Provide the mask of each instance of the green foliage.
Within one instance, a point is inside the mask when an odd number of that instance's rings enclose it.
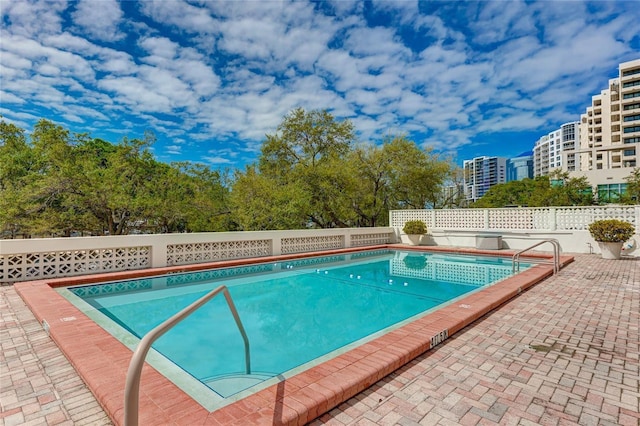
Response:
[[[486,194],[473,205],[473,207],[484,208],[499,208],[509,206],[524,206],[535,207],[558,206],[571,206],[575,205],[586,206],[594,204],[592,189],[586,177],[576,178],[569,178],[568,172],[555,172],[551,175],[513,181],[492,186]]]
[[[423,208],[437,203],[442,192],[441,186],[454,170],[451,161],[441,159],[429,151],[420,149],[415,143],[401,136],[387,139],[380,145],[368,144],[355,145],[353,126],[349,121],[338,122],[326,111],[305,111],[299,108],[285,117],[276,134],[267,136],[257,163],[236,174],[231,193],[231,209],[240,229],[246,230],[350,227],[357,226],[381,226],[387,223],[389,209],[412,208]]]
[[[411,220],[404,223],[403,232],[408,235],[415,235],[426,234],[427,230],[426,224],[420,220]]]
[[[25,236],[120,235],[135,233],[150,233],[321,228],[387,225],[390,209],[434,207],[443,203],[441,186],[456,172],[452,162],[420,147],[403,136],[387,138],[380,144],[355,144],[355,130],[350,120],[339,121],[326,111],[306,111],[298,109],[285,116],[276,133],[266,136],[257,162],[233,173],[232,179],[201,165],[186,163],[168,164],[156,161],[151,150],[156,138],[149,132],[140,139],[124,139],[116,144],[82,134],[75,134],[47,120],[38,121],[28,140],[23,130],[0,119],[0,238]]]
[[[156,139],[148,132],[143,139],[124,139],[120,144],[114,144],[82,134],[74,134],[46,120],[41,120],[35,126],[29,143],[24,136],[24,132],[13,125],[0,120],[0,236],[13,238],[19,236],[121,235],[133,232],[178,232],[194,230],[225,230],[229,229],[228,208],[224,206],[226,194],[219,175],[206,168],[190,165],[184,167],[157,162],[149,150]]]
[[[634,168],[634,169],[629,176],[625,177],[625,180],[627,184],[626,191],[621,197],[621,202],[627,204],[640,204],[640,168]]]
[[[627,222],[615,219],[608,219],[604,220],[593,221],[589,226],[588,229],[595,241],[600,242],[624,242],[630,239],[635,234],[635,229],[633,225]]]

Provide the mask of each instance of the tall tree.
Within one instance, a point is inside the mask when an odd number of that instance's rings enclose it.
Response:
[[[0,120],[0,239],[5,235],[13,238],[20,233],[24,233],[25,223],[27,219],[26,206],[26,195],[27,177],[36,164],[33,152],[26,139],[24,130],[10,123]]]
[[[290,199],[286,206],[298,208],[298,212],[292,212],[296,222],[322,228],[347,226],[344,216],[345,208],[342,195],[348,185],[342,172],[336,165],[349,151],[354,138],[354,128],[350,121],[338,122],[327,110],[307,112],[301,109],[297,109],[284,117],[275,134],[268,135],[262,147],[258,168],[261,175],[269,180],[272,191],[282,198]],[[262,197],[271,197],[273,193],[263,193]]]
[[[390,142],[384,144],[384,148],[389,157],[392,170],[391,179],[395,208],[406,208],[419,209],[436,207],[442,196],[442,185],[451,178],[454,168],[449,159],[442,159],[434,153],[432,149],[421,150],[416,144],[403,136],[393,138]]]
[[[632,172],[625,179],[627,185],[626,190],[624,194],[622,194],[621,201],[628,204],[640,204],[640,168],[634,168]]]

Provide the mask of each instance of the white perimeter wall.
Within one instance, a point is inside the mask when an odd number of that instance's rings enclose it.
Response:
[[[600,253],[599,247],[587,230],[590,223],[599,219],[615,218],[631,222],[639,231],[640,217],[640,206],[604,206],[600,207],[570,207],[426,210],[398,210],[390,212],[390,227],[247,232],[136,235],[122,236],[11,240],[0,240],[0,283],[10,283],[29,280],[189,264],[354,247],[360,247],[399,242],[408,243],[408,238],[401,230],[407,220],[421,219],[427,224],[429,235],[423,239],[423,244],[443,246],[476,247],[476,236],[493,235],[502,237],[502,249],[524,249],[542,240],[552,238],[559,241],[562,252],[579,253]],[[640,250],[628,244],[624,254],[640,257]],[[546,244],[536,248],[541,251],[551,251],[553,246]],[[640,246],[640,238],[637,233],[632,240]]]
[[[431,245],[446,245],[468,247],[476,247],[476,235],[502,236],[502,249],[524,249],[544,239],[557,239],[563,252],[578,253],[600,253],[599,247],[588,231],[588,225],[598,219],[619,219],[632,223],[636,229],[636,234],[625,246],[623,253],[632,256],[640,256],[640,249],[631,247],[640,245],[639,229],[640,219],[640,206],[599,206],[595,207],[558,207],[536,208],[421,210],[396,210],[390,212],[390,223],[396,233],[396,239],[408,244],[408,238],[401,230],[407,220],[423,220],[427,225],[429,235],[423,238],[422,244]],[[549,243],[535,249],[542,251],[553,251]]]
[[[395,242],[395,232],[389,227],[280,231],[199,233],[183,234],[165,234],[63,238],[0,240],[0,284],[39,279],[179,265],[183,265],[237,259],[355,247],[362,247]]]

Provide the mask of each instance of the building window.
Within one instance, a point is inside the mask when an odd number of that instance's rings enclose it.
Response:
[[[629,76],[633,75],[640,74],[640,68],[631,70],[623,71],[623,74],[622,72],[623,77],[625,76]]]
[[[598,185],[597,189],[598,193],[598,202],[607,202],[611,203],[619,201],[622,195],[626,193],[627,187],[627,183],[619,183],[615,184],[610,184]]]
[[[624,105],[623,107],[623,110],[628,111],[626,110],[631,110],[640,108],[640,103],[635,103],[633,104]]]
[[[627,116],[623,118],[623,121],[626,122],[640,120],[640,114],[636,114],[636,115]]]
[[[640,132],[640,126],[631,126],[633,127],[628,127],[623,129],[623,133],[629,133]]]
[[[625,138],[624,140],[624,144],[639,143],[640,143],[640,137],[633,137],[631,138]]]
[[[638,86],[640,86],[640,80],[636,80],[638,81],[635,81],[623,83],[623,88],[633,87]]]
[[[623,99],[627,99],[636,98],[640,97],[640,92],[636,92],[634,93],[624,94],[623,97]]]
[[[624,152],[624,156],[631,156],[635,155],[636,151],[635,149],[625,149]]]

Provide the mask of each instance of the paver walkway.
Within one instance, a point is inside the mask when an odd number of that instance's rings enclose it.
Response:
[[[0,286],[0,423],[7,426],[22,425],[110,425],[111,421],[65,357],[53,341],[48,336],[12,286]]]
[[[573,424],[588,425],[640,425],[640,259],[604,260],[595,255],[576,255],[576,260],[557,275],[537,285],[439,346],[318,419],[311,425],[471,425],[482,424],[537,425]],[[34,424],[107,425],[109,420],[55,344],[51,341],[11,286],[0,287],[0,425]]]

